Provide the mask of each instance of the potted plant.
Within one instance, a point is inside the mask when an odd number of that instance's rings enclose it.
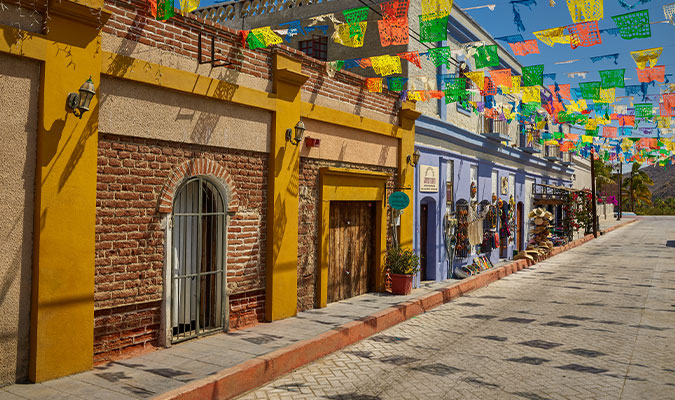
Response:
[[[406,295],[410,293],[412,289],[412,281],[413,275],[420,271],[419,260],[419,256],[411,250],[401,248],[396,246],[388,249],[385,262],[385,266],[390,272],[392,293]]]

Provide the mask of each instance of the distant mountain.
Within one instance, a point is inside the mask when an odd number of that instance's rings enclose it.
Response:
[[[653,198],[675,198],[675,165],[668,165],[666,168],[658,166],[650,166],[643,169],[650,177],[654,182],[654,186],[650,187]],[[627,174],[624,179],[629,178],[631,174]]]

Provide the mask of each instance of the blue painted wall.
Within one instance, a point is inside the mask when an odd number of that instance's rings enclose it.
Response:
[[[418,134],[430,135],[450,141],[465,141],[468,147],[479,148],[487,154],[510,157],[522,162],[522,167],[518,169],[443,149],[416,144],[416,149],[420,151],[421,157],[415,172],[415,188],[408,211],[414,213],[414,234],[413,245],[416,252],[420,255],[420,210],[422,204],[427,204],[429,210],[427,238],[427,280],[443,280],[452,277],[445,249],[444,220],[446,213],[446,174],[448,161],[454,161],[453,191],[454,203],[461,199],[470,201],[471,166],[478,166],[477,196],[475,201],[487,200],[491,202],[492,192],[492,171],[497,171],[497,196],[508,203],[511,193],[501,195],[501,178],[513,174],[515,178],[515,188],[514,199],[516,203],[526,201],[525,184],[526,177],[532,179],[537,183],[568,184],[572,181],[565,181],[527,172],[528,163],[538,167],[549,166],[558,173],[563,172],[571,175],[574,171],[531,156],[517,149],[508,148],[472,133],[460,129],[440,120],[422,116],[418,121],[417,130]],[[420,185],[419,178],[421,166],[433,166],[439,169],[438,191],[431,193],[419,191]],[[458,268],[471,263],[476,255],[471,255],[466,258],[453,260],[453,268]],[[498,248],[486,254],[495,265],[500,261]],[[508,245],[507,259],[511,259],[517,240],[513,232],[514,241]],[[420,279],[418,274],[416,281],[417,285]]]

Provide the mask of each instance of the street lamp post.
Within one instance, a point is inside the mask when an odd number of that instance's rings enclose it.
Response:
[[[619,163],[618,165],[619,169],[618,178],[618,205],[617,220],[620,221],[622,216],[622,169],[623,164],[619,159]]]

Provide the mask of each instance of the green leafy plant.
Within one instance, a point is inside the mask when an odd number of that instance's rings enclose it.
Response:
[[[652,195],[649,189],[654,183],[644,170],[640,170],[641,164],[633,163],[630,178],[623,180],[623,205],[630,204],[630,211],[636,212],[637,207],[643,205],[652,205]]]
[[[404,249],[396,246],[388,249],[385,261],[385,267],[389,269],[392,274],[401,274],[410,275],[415,274],[420,271],[419,257],[415,252],[409,249]]]

